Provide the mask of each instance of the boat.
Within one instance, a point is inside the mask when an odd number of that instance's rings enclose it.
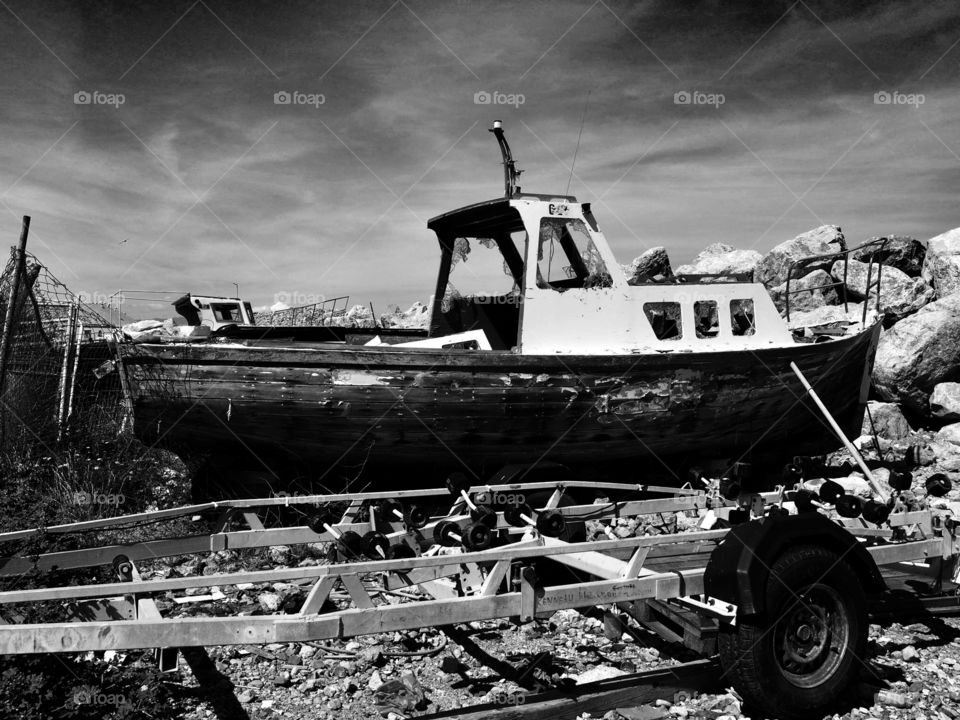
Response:
[[[689,278],[685,281],[631,285],[612,252],[589,203],[568,195],[526,193],[517,184],[519,173],[499,121],[493,127],[504,161],[504,195],[437,215],[426,223],[439,242],[440,259],[429,330],[228,325],[188,341],[122,343],[119,349],[134,429],[142,440],[206,458],[206,467],[227,486],[249,477],[324,489],[422,487],[425,481],[459,471],[480,482],[509,466],[522,469],[512,477],[565,474],[603,478],[669,478],[682,483],[690,467],[707,460],[744,461],[771,468],[795,456],[828,453],[841,444],[790,369],[797,365],[847,436],[859,436],[881,324],[867,320],[841,334],[816,336],[816,343],[789,330],[764,286],[741,277]],[[503,292],[464,294],[453,279],[485,252],[502,268]]]

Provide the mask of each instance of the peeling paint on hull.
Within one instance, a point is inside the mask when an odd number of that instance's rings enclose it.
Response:
[[[524,356],[510,353],[327,346],[308,349],[201,345],[139,345],[126,348],[125,364],[133,393],[136,433],[149,443],[158,439],[228,458],[248,448],[271,467],[296,466],[314,476],[364,466],[370,470],[413,471],[440,474],[468,466],[481,476],[511,462],[551,461],[596,471],[608,464],[644,466],[653,455],[672,465],[709,457],[736,457],[745,452],[782,452],[783,456],[829,451],[838,444],[804,395],[788,364],[795,360],[844,428],[858,432],[865,400],[863,379],[873,358],[879,327],[828,343],[751,351],[638,356]],[[406,482],[422,485],[422,475],[411,472]]]

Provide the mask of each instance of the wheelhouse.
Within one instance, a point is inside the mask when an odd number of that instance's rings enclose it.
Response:
[[[793,344],[793,339],[763,285],[747,282],[630,285],[597,223],[589,203],[580,203],[572,196],[518,195],[471,205],[431,219],[427,226],[436,233],[442,253],[434,300],[430,334],[434,339],[480,330],[493,350],[511,350],[523,354],[615,354],[653,352],[702,352]]]

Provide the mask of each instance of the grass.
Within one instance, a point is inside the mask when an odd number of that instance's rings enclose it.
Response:
[[[189,472],[173,454],[146,448],[133,439],[120,437],[108,442],[74,441],[53,451],[38,452],[23,448],[0,455],[0,472],[5,488],[0,498],[0,531],[39,528],[184,504],[189,498]],[[109,662],[96,653],[11,656],[0,657],[0,704],[6,716],[27,720],[54,718],[100,719],[109,720],[148,718],[160,720],[182,717],[192,691],[165,679],[153,665],[151,652],[122,653]],[[26,540],[0,544],[0,556],[28,556],[109,542],[132,542],[147,536],[150,528],[132,528],[121,531],[87,533],[81,536],[41,532]],[[89,568],[67,571],[42,572],[35,568],[20,575],[0,578],[0,590],[24,589],[52,584],[75,584],[101,581],[109,577],[107,568]],[[19,622],[55,621],[62,618],[62,607],[55,603],[26,606],[0,606],[0,613]]]

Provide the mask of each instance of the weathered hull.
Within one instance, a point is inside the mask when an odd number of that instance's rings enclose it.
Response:
[[[234,459],[254,472],[268,467],[279,474],[293,472],[332,487],[363,469],[367,475],[386,472],[392,485],[422,484],[425,478],[464,468],[483,478],[507,463],[555,462],[596,472],[613,467],[630,467],[642,472],[677,468],[705,459],[826,453],[839,445],[789,367],[791,360],[800,367],[849,436],[858,435],[879,328],[875,327],[858,335],[823,343],[750,351],[617,356],[525,356],[504,352],[408,349],[322,344],[306,347],[219,345],[132,345],[124,348],[137,432],[143,439],[210,453],[226,464]]]

